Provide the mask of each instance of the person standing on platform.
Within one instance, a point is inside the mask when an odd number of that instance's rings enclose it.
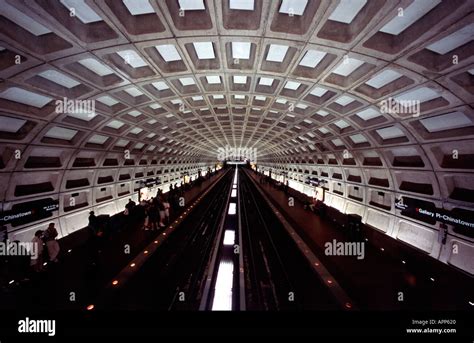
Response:
[[[44,249],[43,245],[44,243],[42,238],[43,234],[43,230],[37,230],[32,241],[33,244],[36,245],[36,249],[35,247],[37,253],[36,258],[32,258],[30,263],[32,267],[35,272],[41,272],[43,269],[43,253]]]
[[[56,239],[58,235],[58,233],[55,227],[55,223],[50,223],[47,229],[44,233],[44,239],[46,243],[47,248],[49,257],[49,260],[53,262],[58,262],[57,258],[59,254],[60,250],[60,248],[59,244]]]

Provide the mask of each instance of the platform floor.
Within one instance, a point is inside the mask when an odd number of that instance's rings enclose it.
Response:
[[[14,283],[5,285],[0,292],[0,309],[35,310],[84,309],[90,299],[97,295],[100,290],[145,247],[158,235],[157,231],[144,230],[142,221],[136,221],[127,225],[120,231],[111,233],[109,238],[105,242],[95,265],[91,265],[91,252],[88,240],[89,234],[86,228],[77,231],[59,240],[61,251],[58,264],[48,266],[45,272],[12,276]],[[190,204],[212,184],[221,174],[220,170],[209,179],[205,178],[201,184],[195,184],[189,189],[184,192],[185,204]],[[179,214],[170,212],[171,221],[175,219]],[[125,244],[130,246],[129,254],[125,252]]]
[[[338,214],[336,210],[328,208],[327,215],[323,218],[304,208],[303,202],[299,201],[295,190],[289,189],[288,194],[273,183],[260,183],[261,175],[249,170],[251,176],[296,230],[352,299],[359,309],[386,310],[408,309],[413,310],[430,310],[434,309],[445,310],[473,310],[468,301],[474,298],[474,285],[473,278],[414,249],[374,229],[364,227],[362,235],[369,240],[365,246],[365,259],[358,259],[354,256],[325,256],[325,243],[335,240],[342,242],[353,241],[347,229],[338,226],[333,220]],[[289,196],[294,197],[294,206],[289,206]],[[403,301],[398,300],[402,291]]]

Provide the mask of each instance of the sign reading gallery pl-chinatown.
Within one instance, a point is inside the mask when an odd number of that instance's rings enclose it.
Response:
[[[3,211],[0,215],[0,224],[4,224],[13,223],[21,221],[26,223],[31,221],[46,218],[51,215],[52,211],[57,211],[59,208],[59,201],[57,200],[48,199],[48,201],[44,201],[40,203],[32,204],[29,206],[23,206],[19,208],[8,211]]]
[[[442,209],[437,208],[433,206],[429,206],[426,202],[417,200],[412,198],[400,197],[395,203],[396,208],[402,211],[402,214],[413,215],[420,217],[424,217],[433,221],[437,221],[442,222],[446,224],[463,227],[467,228],[472,229],[474,228],[474,218],[471,216],[462,215],[455,214],[450,211]]]

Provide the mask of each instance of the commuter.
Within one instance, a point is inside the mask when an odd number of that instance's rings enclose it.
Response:
[[[160,196],[159,199],[158,203],[159,215],[160,220],[159,221],[159,227],[165,227],[164,221],[166,217],[165,207],[163,197],[164,196]]]
[[[97,218],[94,212],[90,210],[88,219],[89,221],[88,225],[89,231],[95,231],[97,227]]]
[[[57,258],[59,254],[60,250],[60,248],[59,244],[56,239],[58,235],[58,233],[55,227],[55,223],[50,223],[47,229],[44,233],[44,239],[46,243],[47,248],[49,257],[49,260],[53,262],[58,262]]]
[[[148,211],[149,219],[149,226],[152,231],[154,231],[158,229],[159,214],[157,206],[157,199],[156,197],[152,203],[151,203]]]
[[[37,254],[36,256],[32,256],[30,264],[35,272],[41,272],[43,269],[43,260],[44,244],[42,236],[43,236],[43,231],[38,229],[35,233],[33,240],[32,238],[32,243],[37,246],[35,247]]]
[[[170,210],[169,212],[170,207],[169,198],[169,194],[164,200],[164,204],[163,202],[165,213],[165,218],[166,224],[169,224],[170,222]]]

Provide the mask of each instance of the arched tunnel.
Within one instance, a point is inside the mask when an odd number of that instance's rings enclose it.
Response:
[[[133,310],[168,311],[176,319],[180,310],[278,311],[315,310],[319,313],[354,312],[378,318],[380,311],[425,311],[450,311],[447,318],[459,312],[472,317],[474,306],[474,86],[474,2],[470,0],[237,0],[0,0],[0,115],[1,297],[0,312],[44,310],[91,312]],[[32,256],[34,243],[40,254],[21,260],[9,249],[23,244]],[[151,300],[159,288],[163,299]]]

